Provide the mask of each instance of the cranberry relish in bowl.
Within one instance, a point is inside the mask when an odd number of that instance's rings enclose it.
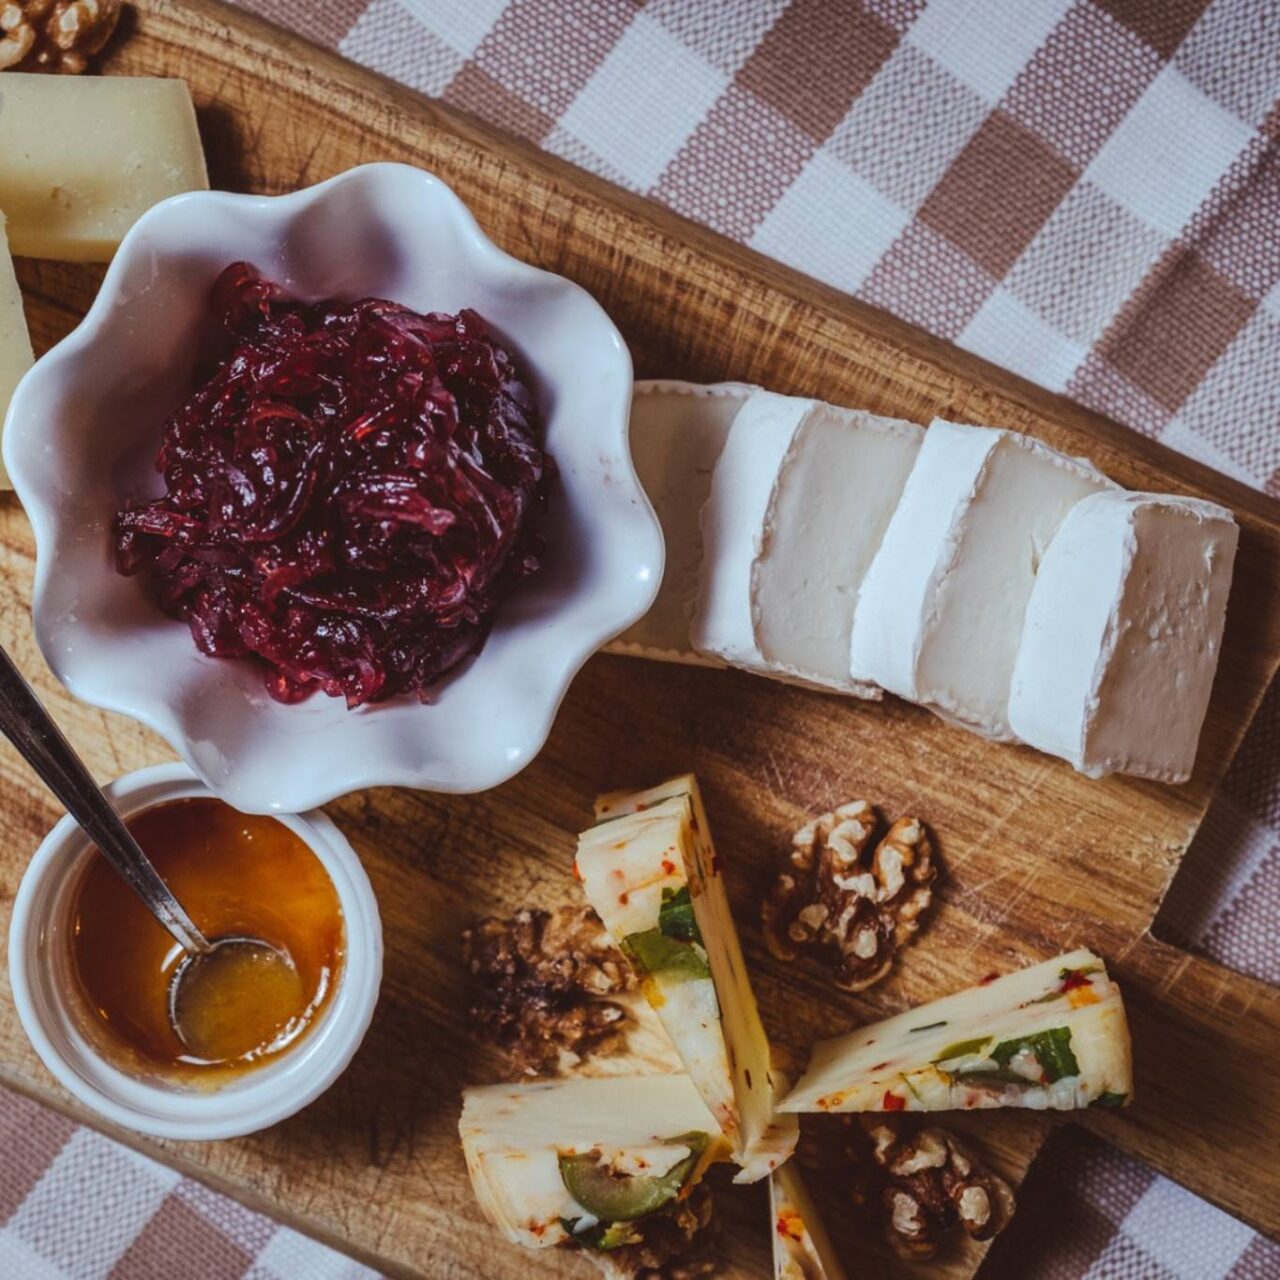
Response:
[[[301,812],[365,786],[405,786],[452,793],[483,791],[517,774],[540,752],[568,688],[587,658],[649,609],[663,573],[662,533],[636,476],[627,441],[633,369],[625,343],[599,304],[578,284],[514,258],[490,242],[460,199],[436,177],[409,166],[376,163],[280,197],[197,191],[156,205],[126,235],[83,322],[35,364],[15,393],[3,439],[5,460],[36,536],[33,630],[52,671],[77,698],[135,719],[161,735],[219,797],[247,812]],[[390,347],[404,324],[437,367],[417,402],[440,438],[456,410],[457,471],[409,467],[410,434],[366,435],[377,458],[336,437],[311,397],[261,396],[307,418],[279,423],[265,408],[215,446],[189,423],[179,451],[166,448],[166,425],[192,402],[245,337],[218,324],[209,303],[216,279],[234,262],[252,263],[279,291],[253,299],[237,324],[301,309],[304,330],[332,298],[338,311],[369,297],[400,305],[374,310]],[[121,511],[145,512],[158,521],[125,541],[127,576],[119,574],[114,547]],[[460,390],[444,372],[455,346],[494,376]],[[241,658],[211,657],[192,641],[191,622],[158,606],[162,592],[193,617],[212,649],[227,645]],[[331,531],[322,551],[358,562],[318,573],[321,549],[301,537],[313,525]],[[357,474],[402,477],[339,489],[335,458]],[[314,686],[316,694],[286,705],[268,693],[266,679],[288,697]],[[452,658],[449,638],[472,655],[430,684]],[[392,416],[408,411],[391,390],[379,403]],[[323,653],[275,643],[299,634]],[[514,218],[490,210],[510,234]],[[378,369],[377,342],[362,350]],[[448,316],[448,334],[427,313]],[[468,312],[483,318],[483,341]]]
[[[248,263],[237,261],[220,273],[210,303],[226,337],[226,350],[192,397],[167,419],[156,465],[167,485],[163,497],[119,511],[112,532],[117,568],[125,575],[148,572],[165,612],[186,621],[199,650],[213,657],[257,657],[265,666],[266,690],[280,702],[296,702],[319,690],[357,706],[408,691],[427,701],[432,683],[478,649],[501,598],[516,580],[538,571],[550,460],[541,447],[542,429],[532,395],[476,311],[422,314],[385,299],[304,303],[288,299]]]

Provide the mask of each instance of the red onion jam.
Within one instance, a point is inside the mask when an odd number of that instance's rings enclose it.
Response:
[[[246,262],[228,266],[213,287],[211,305],[228,336],[226,352],[189,400],[166,420],[156,467],[165,477],[165,496],[118,512],[113,529],[114,558],[121,574],[148,572],[161,608],[186,622],[200,651],[217,657],[261,659],[268,693],[289,704],[320,690],[354,707],[408,691],[427,701],[432,683],[482,646],[496,607],[516,581],[538,570],[543,542],[538,528],[554,463],[543,451],[538,411],[508,352],[490,338],[485,322],[473,311],[421,314],[382,299],[308,304],[288,299]]]

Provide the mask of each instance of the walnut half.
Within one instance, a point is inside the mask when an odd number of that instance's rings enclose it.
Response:
[[[884,1231],[890,1246],[904,1258],[925,1259],[936,1254],[947,1232],[957,1224],[975,1240],[989,1240],[1006,1227],[1016,1208],[1013,1192],[1003,1178],[986,1170],[954,1134],[941,1128],[930,1126],[908,1134],[902,1126],[880,1117],[865,1117],[864,1126],[872,1145],[872,1158],[883,1174],[881,1198],[885,1214]]]
[[[483,982],[483,997],[471,1011],[481,1027],[511,1055],[517,1074],[536,1075],[577,1064],[589,1054],[613,1051],[621,1041],[626,1015],[623,1007],[603,997],[629,989],[634,981],[629,965],[610,942],[597,915],[588,907],[565,905],[551,911],[527,908],[504,920],[489,917],[463,933],[464,958],[471,973]]]
[[[114,31],[120,16],[121,0],[8,0],[0,5],[0,69],[28,72],[50,72],[77,75],[85,70],[89,59],[102,49]]]
[[[780,960],[791,961],[807,946],[837,952],[836,985],[850,992],[871,986],[890,970],[896,950],[913,938],[930,903],[937,870],[931,838],[920,820],[908,817],[896,820],[873,848],[872,842],[880,819],[867,801],[854,801],[818,818],[796,833],[784,867],[762,905],[763,934],[770,951]]]

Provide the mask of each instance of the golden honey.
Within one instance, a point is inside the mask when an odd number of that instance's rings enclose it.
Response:
[[[186,1042],[176,1033],[170,1018],[170,987],[186,954],[102,857],[93,858],[78,888],[72,910],[71,956],[74,979],[84,999],[86,1029],[105,1054],[124,1069],[216,1084],[278,1057],[305,1037],[329,1002],[343,964],[345,933],[340,901],[329,875],[305,842],[274,818],[244,815],[215,799],[190,799],[157,806],[128,820],[127,825],[193,920],[209,939],[258,937],[279,952],[278,962],[247,947],[220,948],[182,982],[180,1011]]]

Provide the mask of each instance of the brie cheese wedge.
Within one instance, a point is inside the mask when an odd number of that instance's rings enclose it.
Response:
[[[770,1178],[770,1203],[773,1229],[772,1237],[775,1280],[845,1280],[845,1273],[805,1186],[794,1161],[776,1170]]]
[[[0,424],[3,424],[11,396],[19,381],[33,363],[33,351],[25,319],[22,300],[11,256],[5,243],[3,214],[0,214]],[[11,487],[3,462],[0,460],[0,488],[6,489]]]
[[[710,493],[701,515],[703,558],[700,589],[693,627],[694,648],[741,667],[865,697],[879,698],[877,686],[850,678],[848,657],[855,599],[902,492],[925,433],[915,424],[762,391],[751,398],[734,420],[714,471]]]
[[[711,1163],[726,1156],[728,1150],[710,1113],[687,1075],[676,1074],[650,1077],[606,1077],[480,1087],[465,1090],[459,1132],[472,1186],[483,1213],[511,1243],[535,1249],[573,1242],[574,1235],[610,1227],[616,1219],[601,1218],[606,1204],[632,1222],[647,1205],[655,1213],[696,1183]],[[593,1185],[605,1202],[599,1204],[591,1194]]]
[[[665,569],[659,591],[648,613],[607,647],[611,653],[698,665],[722,666],[721,661],[695,653],[689,635],[703,554],[698,515],[710,491],[713,470],[737,413],[758,388],[739,383],[701,385],[676,381],[643,381],[634,385],[629,429],[630,448],[637,475],[662,527],[666,549]]]
[[[1127,1105],[1133,1092],[1130,1039],[1120,991],[1107,975],[1103,961],[1089,950],[1081,949],[817,1044],[804,1077],[779,1106],[785,1112],[939,1111],[1003,1107],[1062,1110]]]
[[[1007,431],[937,421],[930,426],[885,535],[862,585],[853,620],[850,665],[853,678],[871,682],[987,736],[1007,740],[1014,736],[1007,717],[1010,687],[1026,609],[1041,558],[1069,510],[1086,495],[1116,487],[1087,462],[1062,455],[1034,439]]]
[[[696,780],[687,774],[645,792],[608,794],[596,801],[597,824],[579,837],[576,866],[587,898],[637,972],[644,993],[742,1167],[738,1182],[761,1179],[790,1156],[798,1135],[798,1124],[789,1118],[775,1122],[775,1092],[770,1051],[749,981],[725,890],[722,862],[714,849]]]
[[[1013,677],[1009,712],[1011,727],[1020,740],[1064,759],[1089,776],[1118,772],[1178,783],[1190,778],[1216,669],[1239,530],[1229,510],[1194,498],[1106,491],[1087,497],[1070,511],[1043,558],[1030,599]]]

